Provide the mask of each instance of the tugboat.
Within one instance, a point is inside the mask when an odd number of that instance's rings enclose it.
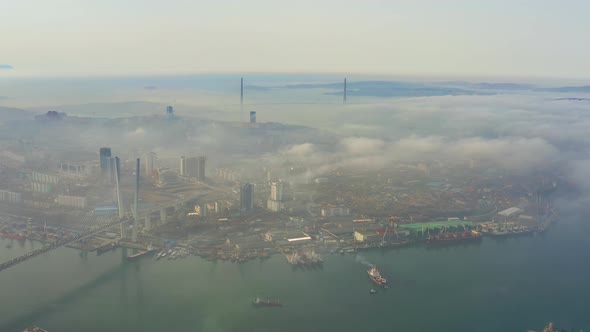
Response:
[[[373,282],[379,286],[386,288],[387,288],[387,281],[380,273],[376,266],[372,266],[367,272],[370,278]]]
[[[256,307],[282,307],[283,305],[283,303],[276,301],[267,300],[263,300],[258,297],[252,301],[252,305]]]

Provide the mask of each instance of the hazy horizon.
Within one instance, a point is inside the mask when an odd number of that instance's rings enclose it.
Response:
[[[2,10],[9,13],[0,23],[0,29],[10,33],[3,34],[3,53],[0,58],[0,76],[15,77],[38,76],[42,77],[154,75],[223,72],[275,72],[373,73],[389,75],[551,77],[589,78],[590,66],[586,60],[590,55],[590,48],[581,42],[590,25],[583,15],[590,10],[590,4],[583,1],[497,1],[480,4],[464,0],[445,2],[428,0],[420,1],[299,1],[290,5],[266,0],[255,0],[242,7],[238,1],[161,2],[155,1],[102,1],[98,3],[80,3],[62,0],[53,2],[31,1],[15,1],[4,4]]]

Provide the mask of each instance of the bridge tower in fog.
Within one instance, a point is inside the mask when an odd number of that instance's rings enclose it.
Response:
[[[118,216],[120,220],[123,219],[124,215],[124,207],[123,207],[121,195],[120,190],[120,164],[119,157],[115,157],[115,176],[116,190],[118,209]],[[121,238],[124,238],[124,229],[123,224],[120,224],[120,228]]]
[[[344,78],[343,91],[343,104],[346,104],[347,102],[347,80],[348,79]]]
[[[138,210],[139,191],[140,177],[140,158],[136,158],[136,173],[135,194],[134,199],[133,214],[134,220],[132,232],[132,241],[137,241],[138,229],[138,217],[139,219]]]
[[[243,122],[243,78],[241,78],[240,85],[240,122]]]

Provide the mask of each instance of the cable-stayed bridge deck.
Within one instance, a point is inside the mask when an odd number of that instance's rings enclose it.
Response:
[[[61,239],[53,243],[33,251],[21,256],[0,264],[0,272],[16,265],[60,247],[70,244],[104,231],[110,228],[130,221],[128,218],[118,219],[120,218],[113,218],[110,222],[101,224],[93,227],[89,227],[77,235],[72,236]]]

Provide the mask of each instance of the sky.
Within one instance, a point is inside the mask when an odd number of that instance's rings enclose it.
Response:
[[[488,0],[303,0],[293,1],[271,0],[201,0],[197,1],[125,0],[82,1],[78,0],[21,0],[1,2],[0,39],[0,77],[28,77],[114,76],[168,74],[275,72],[361,73],[390,75],[481,76],[581,78],[590,77],[590,44],[586,43],[590,22],[585,15],[590,12],[590,2],[582,0]]]

